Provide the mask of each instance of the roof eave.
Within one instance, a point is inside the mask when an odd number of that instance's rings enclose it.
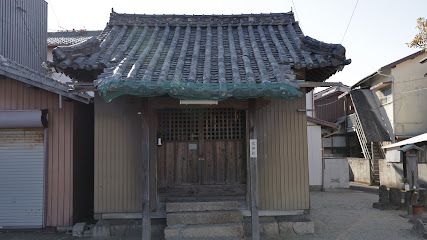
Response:
[[[318,100],[328,96],[337,92],[346,93],[348,93],[351,89],[350,87],[340,82],[342,84],[338,85],[332,85],[326,89],[318,92],[314,94],[313,98],[315,99],[313,100]]]
[[[91,97],[88,95],[79,93],[77,94],[70,93],[64,89],[64,90],[59,89],[55,87],[42,83],[35,81],[34,81],[30,79],[13,73],[0,69],[0,75],[16,80],[35,87],[51,92],[55,93],[68,98],[71,99],[87,104],[91,102]]]
[[[380,72],[382,70],[393,68],[397,66],[399,64],[408,60],[413,59],[418,56],[426,52],[425,51],[424,49],[423,49],[402,58],[386,65],[380,68]]]
[[[360,80],[352,86],[351,87],[352,90],[358,87],[369,80],[370,79],[377,75],[378,75],[378,71],[377,71],[373,73]]]
[[[379,72],[383,71],[396,67],[397,65],[410,59],[412,59],[422,54],[423,53],[425,53],[425,50],[420,50],[416,52],[400,59],[386,65],[380,68],[375,72],[367,76],[359,81],[350,88],[353,89],[360,86],[360,85],[364,83],[375,76],[378,75]]]

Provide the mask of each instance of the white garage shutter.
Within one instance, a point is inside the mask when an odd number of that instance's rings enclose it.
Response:
[[[0,129],[0,228],[39,227],[43,227],[44,209],[44,154],[43,129]]]

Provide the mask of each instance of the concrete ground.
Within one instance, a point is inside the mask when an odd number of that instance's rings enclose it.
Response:
[[[412,226],[407,219],[400,217],[399,214],[404,214],[404,211],[383,211],[372,208],[372,203],[378,200],[378,196],[375,194],[352,190],[339,190],[331,192],[312,192],[311,197],[311,217],[315,224],[315,233],[311,235],[297,236],[296,240],[372,240],[382,239],[391,240],[405,240],[420,239],[411,233]],[[74,239],[69,235],[42,231],[34,232],[0,232],[0,240],[51,240],[55,239],[64,240]],[[122,239],[141,239],[137,236],[129,236]]]
[[[333,239],[340,240],[375,240],[379,239],[396,240],[403,240],[420,239],[411,233],[412,224],[409,223],[407,219],[400,217],[399,214],[405,214],[405,211],[397,211],[391,210],[383,211],[372,208],[372,203],[378,201],[378,195],[354,190],[335,190],[331,192],[312,192],[311,197],[311,218],[315,225],[315,234],[295,237],[299,240],[324,240],[329,240]]]

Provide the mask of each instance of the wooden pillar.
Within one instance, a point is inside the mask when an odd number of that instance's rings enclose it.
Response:
[[[374,150],[374,142],[371,142],[370,147],[371,153],[370,157],[371,157],[370,161],[370,165],[371,175],[370,173],[371,179],[371,184],[374,184],[375,182],[375,170],[374,163],[375,159]]]
[[[250,184],[251,214],[251,218],[252,240],[259,240],[260,238],[259,220],[258,205],[259,201],[258,190],[258,173],[257,158],[257,154],[252,152],[254,149],[250,149],[250,168],[249,166],[250,174]],[[256,128],[254,119],[255,117],[255,99],[249,99],[249,109],[248,113],[249,121],[249,140],[250,138],[249,147],[251,148],[254,139],[256,142]],[[255,147],[255,151],[258,149]]]
[[[139,113],[141,117],[142,121],[141,146],[142,152],[141,156],[142,166],[142,184],[141,182],[142,190],[142,240],[151,240],[151,235],[150,200],[150,143],[149,139],[150,139],[149,117],[146,108],[145,104],[143,104],[143,109],[141,113]]]

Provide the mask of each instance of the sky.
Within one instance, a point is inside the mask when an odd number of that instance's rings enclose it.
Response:
[[[421,17],[426,17],[427,0],[292,0],[178,0],[56,0],[46,0],[48,4],[48,31],[79,29],[94,30],[102,30],[107,22],[112,8],[119,13],[154,14],[226,14],[288,12],[292,10],[301,27],[304,34],[324,42],[342,44],[346,49],[346,56],[353,61],[341,71],[331,77],[328,81],[341,82],[350,86],[385,65],[417,51],[406,45],[417,32],[416,27],[416,18]],[[354,14],[350,23],[351,14],[355,8]]]

